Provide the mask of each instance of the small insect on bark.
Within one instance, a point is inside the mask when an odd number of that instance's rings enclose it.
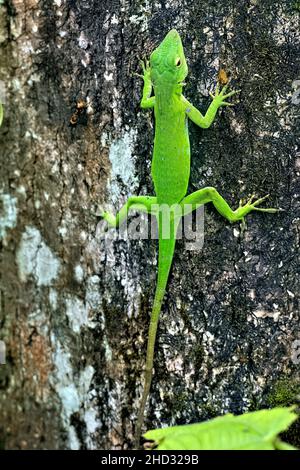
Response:
[[[70,124],[72,125],[76,125],[79,117],[87,107],[87,103],[82,99],[81,99],[77,101],[76,105],[76,109],[74,113],[72,115],[70,119]]]
[[[218,73],[218,82],[223,86],[227,84],[229,80],[228,76],[225,69],[221,68]]]

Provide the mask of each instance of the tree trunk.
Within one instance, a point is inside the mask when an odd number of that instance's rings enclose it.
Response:
[[[185,96],[205,112],[220,69],[232,78],[231,87],[242,89],[235,107],[222,109],[209,131],[190,126],[192,161],[189,192],[212,185],[236,208],[240,198],[270,194],[269,206],[285,209],[277,214],[254,213],[247,217],[247,228],[228,223],[210,206],[205,207],[205,240],[202,250],[188,250],[186,241],[179,239],[159,325],[154,376],[145,426],[149,428],[200,421],[227,412],[239,413],[268,406],[278,383],[299,381],[299,250],[299,127],[295,121],[299,113],[299,2],[287,0],[250,0],[219,2],[212,0],[177,0],[172,2],[71,0],[0,0],[0,101],[4,102],[5,119],[0,130],[1,143],[0,230],[2,241],[0,338],[6,346],[6,365],[0,365],[0,446],[7,448],[130,449],[141,392],[149,318],[156,281],[157,240],[122,238],[120,234],[104,233],[98,214],[100,205],[111,204],[115,212],[131,194],[153,194],[150,168],[153,137],[153,114],[140,108],[142,81],[132,73],[139,72],[139,58],[148,57],[170,28],[176,28],[181,35],[189,67]]]

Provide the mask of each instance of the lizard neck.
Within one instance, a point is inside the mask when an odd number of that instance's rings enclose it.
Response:
[[[176,85],[164,83],[155,86],[154,89],[155,97],[158,111],[162,114],[168,113],[173,108],[175,104],[182,92],[182,85]]]

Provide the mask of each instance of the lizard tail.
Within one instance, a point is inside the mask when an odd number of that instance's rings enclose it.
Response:
[[[170,233],[168,238],[163,238],[161,224],[159,224],[159,249],[158,274],[156,290],[151,315],[148,336],[146,363],[143,392],[139,409],[135,433],[134,446],[135,450],[139,448],[142,429],[144,418],[145,409],[151,386],[155,343],[159,317],[168,279],[169,274],[172,263],[176,239],[177,224],[171,221],[170,226]]]

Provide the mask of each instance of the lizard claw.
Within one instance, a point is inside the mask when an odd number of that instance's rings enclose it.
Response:
[[[145,72],[146,68],[144,61],[145,60],[139,60],[140,67],[142,68],[143,72]]]
[[[221,105],[222,106],[235,106],[235,104],[234,103],[230,103],[225,101],[223,101]]]
[[[96,210],[95,210],[93,215],[95,215],[97,217],[103,217],[103,216],[105,213],[104,209],[102,205],[97,205]]]
[[[249,199],[246,203],[246,205],[250,206],[251,205],[253,200],[255,199],[256,195],[254,194],[252,194]],[[257,202],[260,200],[255,201]],[[263,197],[266,198],[266,197],[267,196]]]
[[[236,216],[236,220],[243,220],[245,216],[254,210],[264,212],[271,213],[275,213],[280,211],[280,209],[272,208],[264,208],[256,207],[266,200],[269,196],[269,194],[263,197],[258,199],[254,202],[252,201],[255,197],[254,193],[250,198],[246,204],[242,205],[242,200],[240,203],[239,207],[235,212]]]
[[[223,99],[225,99],[241,92],[241,90],[232,90],[232,91],[224,95],[223,94]]]
[[[141,74],[139,74],[135,72],[132,72],[132,76],[136,76],[143,79],[145,77]]]
[[[255,207],[260,204],[268,198],[269,198],[269,194],[268,194],[263,197],[255,201],[252,205]],[[253,198],[252,199],[253,201]]]
[[[224,96],[224,94],[228,88],[231,80],[230,78],[228,81],[221,90],[219,94],[222,96]]]
[[[220,90],[220,85],[218,81],[214,95],[212,92],[209,93],[212,99],[215,100],[218,107],[223,106],[234,106],[234,104],[232,103],[227,102],[226,99],[238,93],[242,90],[233,90],[228,93],[226,93],[227,90],[230,83],[230,79],[227,84]]]
[[[142,67],[143,74],[139,74],[135,72],[134,71],[133,75],[137,76],[145,81],[146,77],[149,76],[150,76],[150,64],[148,60],[146,59],[145,61],[140,59],[139,62],[141,69]]]

